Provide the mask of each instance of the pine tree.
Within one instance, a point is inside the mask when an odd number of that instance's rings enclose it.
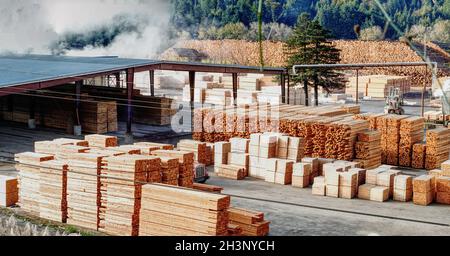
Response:
[[[291,69],[293,65],[300,64],[335,64],[340,62],[340,51],[332,43],[329,39],[331,38],[330,32],[322,27],[318,21],[311,21],[308,14],[302,14],[299,18],[296,26],[291,36],[287,41],[285,48],[285,53],[288,57],[288,68]],[[306,95],[308,93],[307,88],[310,84],[314,86],[315,105],[318,105],[318,87],[322,87],[325,91],[329,92],[333,89],[342,88],[345,86],[345,79],[344,75],[333,70],[324,68],[325,69],[307,69],[299,70],[299,76],[293,76],[292,81],[299,84],[304,83]]]

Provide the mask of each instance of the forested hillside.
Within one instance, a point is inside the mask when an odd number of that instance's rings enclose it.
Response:
[[[450,0],[264,0],[264,33],[267,40],[284,40],[289,34],[299,15],[304,12],[308,13],[333,33],[334,37],[341,39],[353,39],[358,38],[367,40],[386,39],[397,39],[404,34],[412,38],[421,39],[424,35],[430,40],[445,42],[450,42]],[[176,28],[188,32],[192,37],[200,39],[239,39],[256,40],[256,28],[258,0],[171,0],[173,6],[172,21]],[[387,25],[389,18],[398,29]]]

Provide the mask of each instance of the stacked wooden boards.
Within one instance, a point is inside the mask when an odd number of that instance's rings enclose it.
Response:
[[[182,140],[177,143],[177,149],[184,151],[189,151],[194,152],[195,161],[202,164],[207,164],[209,161],[207,157],[207,144],[202,142],[191,140]]]
[[[264,213],[251,211],[245,209],[237,208],[229,208],[228,210],[230,222],[231,224],[238,225],[242,230],[242,235],[247,236],[266,236],[269,232],[269,226],[270,222],[265,220],[264,219]]]
[[[67,176],[68,166],[65,162],[58,160],[52,160],[40,163],[39,179],[40,217],[43,218],[59,222],[65,223],[67,219]]]
[[[230,197],[218,194],[213,194],[187,189],[180,189],[172,186],[156,185],[144,185],[142,188],[142,198],[139,235],[144,236],[208,236],[225,235],[227,234],[229,218],[228,209],[230,205]]]
[[[399,156],[399,165],[408,167],[412,165],[412,152],[414,144],[419,143],[423,141],[424,133],[423,131],[425,122],[424,118],[420,117],[410,117],[400,120],[400,133]]]
[[[355,149],[356,154],[355,155],[356,159],[361,163],[361,167],[367,169],[373,169],[381,165],[381,133],[378,131],[372,130],[369,130],[358,133],[358,141],[356,142]]]
[[[43,93],[41,92],[34,98],[35,116],[35,121],[37,125],[52,128],[63,129],[68,131],[72,130],[73,125],[79,120],[84,131],[90,133],[101,133],[114,132],[118,130],[117,117],[117,104],[113,101],[101,101],[83,97],[82,96],[78,116],[75,112],[74,98],[62,96],[58,94],[47,92]],[[27,123],[30,118],[30,112],[32,96],[20,95],[12,95],[0,98],[0,105],[9,105],[12,107],[0,109],[3,113],[3,119],[23,123]],[[3,100],[5,104],[1,103]]]
[[[0,206],[3,207],[9,207],[17,203],[18,201],[19,194],[18,187],[18,179],[14,177],[12,177],[0,175]]]
[[[24,152],[26,153],[15,154],[15,161],[17,161],[16,168],[19,172],[19,203],[20,207],[31,214],[36,216],[40,216],[40,171],[40,166],[41,162],[49,161],[54,159],[54,155],[36,153],[30,152]]]
[[[426,134],[426,139],[427,143],[426,148],[426,153],[425,168],[428,170],[439,168],[441,164],[449,159],[450,145],[450,129],[443,127],[444,128],[439,128],[432,130],[428,130]]]
[[[102,210],[99,217],[100,221],[100,230],[112,235],[121,235],[136,236],[139,231],[139,212],[141,203],[142,185],[148,182],[161,182],[161,172],[155,170],[160,164],[160,159],[156,157],[137,155],[124,155],[120,156],[108,157],[102,160],[101,179],[101,202]]]
[[[118,146],[118,138],[114,136],[110,136],[94,134],[95,135],[87,135],[86,134],[85,139],[88,143],[89,147],[94,147],[103,148],[110,147],[114,147]]]
[[[426,143],[422,142],[421,143],[417,143],[413,145],[413,147],[412,152],[413,150],[412,156],[411,167],[418,169],[422,169],[425,168],[426,150]]]
[[[152,155],[160,157],[178,158],[179,162],[179,174],[178,185],[184,187],[188,187],[192,188],[194,181],[194,153],[192,152],[185,151],[163,150],[156,150],[151,152]]]
[[[392,87],[399,88],[404,93],[410,92],[411,82],[409,77],[400,76],[380,75],[372,75],[368,76],[358,76],[358,83],[355,76],[350,78],[346,88],[346,94],[351,95],[356,98],[356,92],[360,95],[377,98],[382,98],[386,97],[389,92],[389,88]],[[358,84],[358,93],[356,90]]]

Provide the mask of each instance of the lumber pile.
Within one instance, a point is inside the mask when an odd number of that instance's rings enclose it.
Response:
[[[435,197],[436,181],[435,177],[430,175],[423,175],[413,179],[413,203],[419,205],[425,206],[430,204],[434,201]]]
[[[0,176],[0,206],[3,207],[9,207],[17,203],[18,201],[19,194],[18,187],[18,179],[13,177],[4,176]]]
[[[178,158],[179,162],[179,174],[178,185],[184,187],[188,187],[192,188],[194,181],[194,153],[185,151],[163,150],[156,150],[151,152],[152,155],[160,157]]]
[[[400,88],[403,93],[406,93],[410,91],[411,84],[411,80],[409,77],[401,76],[379,75],[372,75],[368,76],[358,76],[358,93],[356,90],[357,85],[356,81],[356,77],[351,77],[346,87],[346,94],[350,95],[354,98],[364,96],[376,98],[385,98],[389,92],[389,87]]]
[[[59,138],[61,139],[56,139],[52,141],[36,141],[34,144],[34,152],[44,154],[58,155],[61,156],[61,147],[64,146],[73,146],[84,147],[88,147],[89,145],[88,141],[82,140],[71,139]]]
[[[393,200],[398,201],[407,202],[412,200],[413,194],[413,185],[412,181],[413,179],[411,176],[407,175],[396,175],[394,179],[394,181]]]
[[[441,164],[449,159],[450,145],[450,129],[443,127],[445,128],[439,128],[427,131],[426,136],[426,153],[425,168],[428,170],[439,168]]]
[[[398,165],[399,161],[400,134],[400,128],[401,120],[406,118],[405,116],[395,115],[388,115],[385,116],[387,128],[386,129],[387,133],[386,140],[387,138],[386,147],[386,164],[393,165]]]
[[[99,213],[101,205],[101,197],[100,188],[101,190],[100,178],[103,156],[101,155],[83,153],[73,154],[68,161],[67,184],[67,224],[88,228],[93,230],[97,230],[99,226]]]
[[[355,156],[357,160],[361,163],[361,167],[367,169],[373,169],[379,167],[381,164],[381,134],[379,131],[371,130],[366,130],[358,134],[357,141],[355,145]]]
[[[36,153],[30,152],[24,152],[26,153],[15,154],[15,161],[19,163],[15,166],[19,173],[18,185],[19,191],[19,206],[24,210],[35,216],[40,216],[40,197],[39,199],[40,191],[40,163],[47,161],[54,160],[54,155]]]
[[[95,134],[91,135],[86,135],[85,138],[89,145],[89,147],[97,147],[101,148],[112,147],[117,147],[118,145],[118,138],[114,136],[110,136]]]
[[[91,149],[88,147],[73,145],[62,145],[56,153],[55,158],[59,160],[66,160],[70,158],[72,154],[77,153],[86,153]]]
[[[402,173],[399,171],[390,169],[390,167],[386,166],[381,166],[371,170],[367,170],[366,175],[366,183],[360,186],[358,190],[358,198],[372,201],[383,202],[394,196],[396,189],[398,194],[397,199],[399,196],[409,192],[408,187],[400,182],[401,177],[398,181],[397,189],[395,183],[396,177]]]
[[[400,120],[400,133],[399,156],[399,165],[401,166],[410,167],[412,164],[412,150],[414,144],[422,142],[424,137],[423,132],[425,122],[424,118],[420,117],[408,117],[408,118]]]
[[[162,178],[161,183],[169,185],[177,186],[178,185],[179,173],[179,162],[178,158],[170,157],[160,157],[161,161],[161,172]]]
[[[207,236],[226,235],[228,231],[229,215],[227,211],[230,205],[230,197],[218,194],[214,194],[187,189],[180,189],[175,187],[163,185],[149,185],[142,186],[142,194],[139,224],[139,235],[144,236]]]
[[[227,179],[241,180],[245,178],[245,169],[240,166],[229,164],[224,164],[220,165],[216,165],[214,169],[215,173],[220,177],[229,178]]]
[[[247,236],[265,236],[269,234],[270,226],[270,222],[265,220],[264,219],[264,214],[261,212],[256,212],[243,209],[239,208],[229,208],[228,210],[230,223],[241,227],[242,231],[242,235]]]
[[[411,167],[418,169],[423,169],[425,168],[426,148],[426,143],[422,143],[417,143],[413,145],[412,154],[412,158]]]
[[[180,140],[177,145],[177,149],[184,151],[189,151],[194,153],[195,161],[202,164],[207,164],[208,161],[207,156],[207,147],[206,143],[201,142],[192,140]]]
[[[295,163],[293,166],[292,178],[292,182],[291,182],[293,187],[305,188],[309,186],[311,181],[312,169],[312,165],[308,163]]]
[[[331,123],[327,132],[326,151],[325,158],[344,160],[351,161],[354,157],[355,153],[354,150],[354,146],[357,140],[357,134],[369,128],[368,122],[363,120],[344,120]]]
[[[198,183],[194,183],[193,189],[194,189],[207,192],[216,193],[221,193],[223,189],[223,187],[213,185]]]
[[[151,152],[157,150],[174,150],[174,146],[170,144],[166,144],[149,142],[137,142],[139,143],[134,143],[134,147],[135,146],[141,150],[141,154],[147,155],[151,155]]]
[[[40,217],[50,220],[65,223],[67,219],[67,176],[68,166],[65,162],[58,160],[51,160],[49,161],[41,162],[39,174],[40,179],[39,180],[39,196],[40,200],[39,204],[40,208]]]
[[[161,182],[161,174],[158,169],[160,165],[161,160],[157,157],[137,155],[123,155],[121,156],[110,157],[102,159],[101,180],[101,187],[102,185],[101,198],[102,206],[100,230],[113,235],[123,235],[134,236],[138,235],[139,229],[139,213],[141,202],[142,184],[146,182]]]

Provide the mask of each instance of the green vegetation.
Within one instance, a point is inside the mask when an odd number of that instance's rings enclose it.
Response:
[[[330,30],[334,38],[345,39],[355,39],[360,37],[365,40],[390,39],[398,39],[404,32],[409,37],[421,39],[425,35],[427,39],[444,42],[450,42],[449,34],[450,22],[450,0],[264,0],[263,9],[263,34],[266,40],[285,41],[288,37],[300,14],[306,13],[326,29]],[[188,32],[193,38],[206,39],[234,39],[257,40],[258,16],[258,0],[170,0],[174,6],[172,16],[172,20],[175,27]],[[392,28],[375,1],[379,1],[394,24],[400,28],[400,33]],[[355,33],[354,26],[359,26],[363,34]]]
[[[335,64],[340,62],[340,51],[334,47],[330,39],[330,32],[322,27],[317,20],[311,21],[308,14],[302,14],[299,18],[296,26],[291,36],[286,42],[285,53],[288,57],[288,67],[290,70],[294,64]],[[318,105],[318,88],[320,86],[328,92],[332,89],[345,87],[345,78],[342,74],[330,69],[306,69],[300,71],[299,76],[291,76],[294,83],[304,83],[306,90],[309,84],[314,85],[315,105]]]

